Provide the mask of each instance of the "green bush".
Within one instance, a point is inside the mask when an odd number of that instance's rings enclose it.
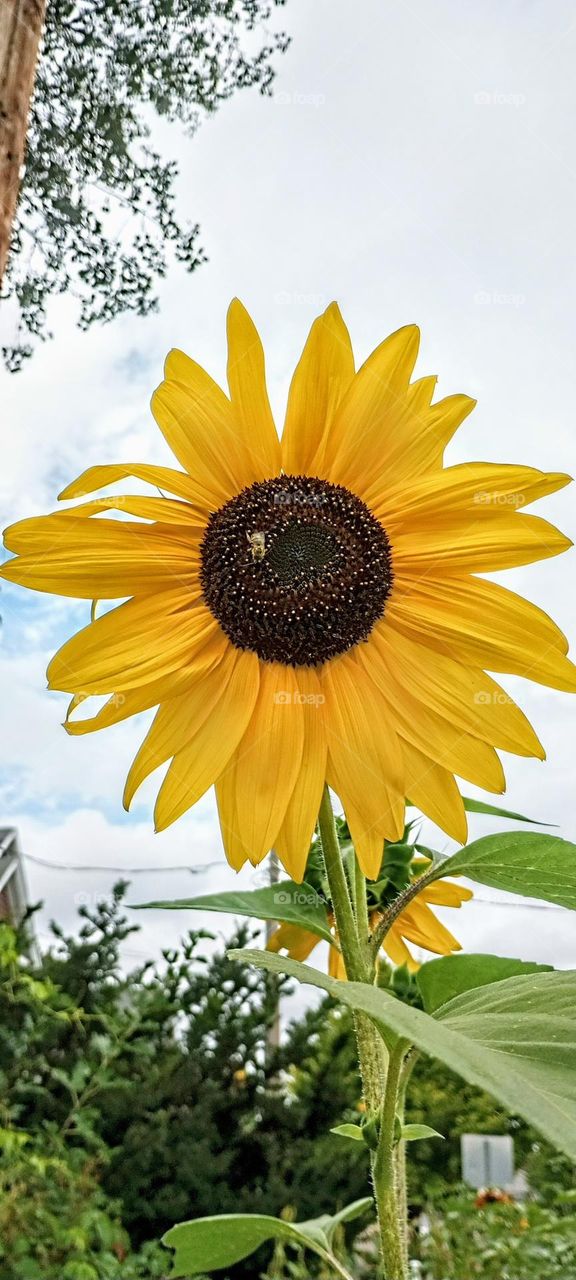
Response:
[[[492,1203],[477,1209],[474,1193],[464,1189],[438,1199],[435,1209],[431,1213],[431,1234],[416,1241],[415,1250],[421,1258],[423,1280],[526,1280],[576,1280],[576,1220],[573,1214],[534,1202],[525,1205]]]
[[[5,1280],[154,1280],[170,1268],[158,1238],[176,1221],[212,1213],[255,1212],[305,1219],[343,1206],[364,1195],[368,1149],[330,1133],[331,1126],[359,1119],[360,1091],[350,1016],[325,1001],[284,1030],[280,1050],[265,1047],[278,996],[276,980],[232,962],[204,931],[191,933],[156,964],[148,963],[126,974],[120,965],[121,947],[136,927],[123,915],[123,884],[92,910],[82,907],[80,932],[67,937],[54,925],[54,944],[36,965],[27,958],[24,937],[0,925],[0,1276]],[[446,1248],[453,1249],[455,1271],[437,1272],[446,1280],[492,1275],[481,1251],[489,1248],[489,1215],[470,1217],[470,1195],[449,1199],[460,1175],[459,1133],[465,1131],[514,1133],[518,1163],[525,1164],[542,1203],[530,1209],[531,1233],[510,1236],[511,1258],[546,1257],[546,1267],[571,1265],[566,1256],[573,1243],[565,1220],[573,1174],[569,1161],[549,1149],[526,1125],[504,1115],[487,1095],[460,1082],[440,1064],[421,1058],[414,1071],[408,1121],[426,1117],[451,1139],[411,1144],[410,1199],[414,1210],[432,1201],[434,1225],[425,1265],[441,1267]],[[234,1280],[251,1280],[268,1265],[274,1277],[299,1274],[294,1255],[272,1259],[264,1249],[262,1256],[233,1268]],[[416,1001],[415,988],[404,971],[396,971],[392,988],[400,999]],[[504,1214],[496,1258],[503,1269],[507,1234]],[[251,936],[244,928],[232,942],[244,946]],[[517,1280],[517,1272],[501,1270],[502,1280]],[[351,1247],[357,1226],[352,1224],[346,1244]],[[548,1245],[558,1221],[558,1240]],[[369,1244],[364,1275],[370,1275]],[[473,1270],[479,1257],[485,1270]]]

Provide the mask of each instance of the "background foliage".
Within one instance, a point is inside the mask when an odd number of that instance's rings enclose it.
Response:
[[[120,946],[134,929],[122,911],[126,885],[118,885],[112,896],[92,909],[82,908],[79,934],[66,936],[54,925],[54,945],[35,966],[23,954],[24,937],[0,925],[0,1272],[4,1280],[151,1280],[166,1274],[166,1255],[156,1241],[175,1221],[211,1213],[258,1212],[301,1219],[332,1211],[364,1195],[367,1175],[367,1148],[329,1133],[332,1125],[359,1119],[360,1091],[349,1015],[325,1001],[287,1029],[279,1052],[263,1049],[277,1000],[275,979],[229,961],[204,932],[192,933],[157,964],[146,964],[126,975],[120,965]],[[458,1194],[460,1131],[514,1132],[518,1162],[525,1160],[543,1197],[539,1218],[540,1245],[563,1209],[572,1174],[569,1162],[549,1150],[525,1125],[504,1115],[487,1095],[464,1084],[438,1063],[422,1059],[414,1072],[408,1120],[430,1122],[448,1138],[411,1144],[410,1198],[413,1206],[455,1204],[478,1217],[469,1192],[459,1201],[445,1201],[447,1193]],[[450,1207],[451,1218],[435,1218],[425,1263],[428,1268],[452,1246],[459,1267],[468,1236]],[[273,1278],[298,1274],[298,1261],[280,1248],[271,1260],[269,1250],[233,1269],[234,1280],[265,1272]],[[416,987],[405,971],[397,971],[393,988],[399,998],[417,1002]],[[322,1267],[308,1255],[302,1264],[308,1277]],[[245,928],[232,942],[244,946],[251,937]],[[561,1234],[554,1246],[568,1270]],[[363,1227],[362,1221],[349,1230],[348,1247]],[[491,1270],[453,1272],[493,1278]],[[445,1243],[451,1230],[456,1232],[453,1246]],[[369,1234],[366,1267],[371,1267]]]
[[[27,153],[3,297],[13,297],[17,314],[14,340],[1,349],[7,367],[15,371],[32,351],[34,340],[48,338],[47,303],[52,296],[69,292],[77,302],[81,329],[129,311],[144,316],[158,307],[155,287],[174,258],[192,272],[205,258],[199,239],[199,225],[189,216],[182,222],[176,211],[177,164],[150,144],[155,117],[181,124],[189,134],[237,90],[252,86],[268,94],[273,78],[273,56],[287,48],[286,35],[270,30],[271,12],[285,0],[113,0],[49,0],[29,128]]]

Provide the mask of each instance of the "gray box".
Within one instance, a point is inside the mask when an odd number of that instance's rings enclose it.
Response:
[[[506,1135],[462,1134],[461,1139],[462,1180],[476,1189],[483,1187],[507,1188],[512,1182],[514,1177],[514,1146],[512,1136]]]

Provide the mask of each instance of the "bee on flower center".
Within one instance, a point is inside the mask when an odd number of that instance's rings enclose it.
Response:
[[[246,535],[249,545],[252,558],[255,562],[264,559],[266,549],[265,542],[265,533],[256,531]]]

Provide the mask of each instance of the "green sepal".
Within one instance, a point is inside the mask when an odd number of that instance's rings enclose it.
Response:
[[[400,1130],[400,1139],[404,1141],[417,1141],[436,1137],[444,1140],[444,1135],[432,1128],[424,1124],[412,1123],[401,1125]]]
[[[363,1127],[352,1123],[345,1123],[331,1128],[329,1132],[341,1137],[358,1142],[364,1142]]]

